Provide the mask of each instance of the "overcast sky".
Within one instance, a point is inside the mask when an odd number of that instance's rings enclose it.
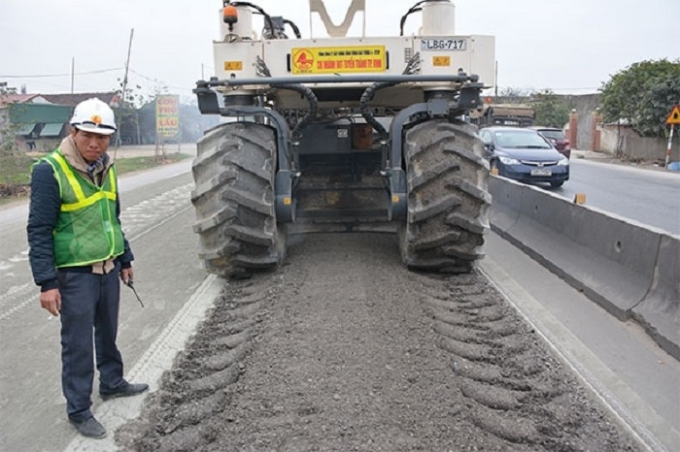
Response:
[[[212,41],[218,37],[218,14],[222,0],[0,0],[0,79],[17,88],[25,85],[29,93],[68,93],[71,89],[71,61],[75,61],[75,92],[105,91],[115,89],[123,77],[131,29],[134,29],[129,78],[131,86],[141,85],[147,95],[163,85],[171,92],[189,97],[196,80],[213,72]],[[680,0],[456,0],[456,34],[494,35],[496,39],[496,57],[499,67],[498,86],[520,89],[550,89],[560,94],[593,93],[615,73],[638,61],[665,58],[680,59]],[[367,36],[398,36],[400,18],[416,0],[367,0]],[[309,37],[308,0],[250,0],[273,16],[280,15],[297,23],[304,37]],[[332,18],[339,24],[343,18],[350,0],[325,0]],[[409,16],[405,33],[412,34],[420,25],[420,13]]]

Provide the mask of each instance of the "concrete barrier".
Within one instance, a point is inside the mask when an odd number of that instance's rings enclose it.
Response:
[[[680,277],[680,237],[669,235],[660,230],[584,205],[578,205],[540,188],[521,184],[504,178],[492,177],[489,186],[494,200],[490,216],[492,229],[597,303],[620,320],[634,319],[640,322],[651,336],[667,351],[680,360],[680,328],[680,302],[678,286]]]
[[[680,357],[680,236],[662,235],[653,284],[648,294],[640,305],[633,308],[633,315],[645,328],[653,339],[676,358]]]
[[[501,189],[502,179],[497,177],[490,177],[488,182],[489,186],[489,190],[493,195],[493,207],[490,213],[490,220],[495,226],[496,230],[505,231],[514,225],[519,217],[522,196],[522,186],[518,184],[506,185]]]

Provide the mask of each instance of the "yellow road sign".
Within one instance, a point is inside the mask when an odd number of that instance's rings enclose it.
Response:
[[[680,125],[680,106],[676,104],[666,119],[665,123],[668,125]]]

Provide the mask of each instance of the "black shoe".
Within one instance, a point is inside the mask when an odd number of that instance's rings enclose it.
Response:
[[[78,432],[82,435],[89,438],[100,439],[106,437],[107,433],[105,428],[93,417],[91,417],[83,421],[78,422],[73,420],[69,420],[71,424],[75,427]]]
[[[126,397],[135,396],[140,394],[148,390],[149,388],[148,384],[141,383],[135,384],[129,383],[121,388],[113,390],[100,390],[100,395],[103,400],[108,400],[113,398],[122,397]]]

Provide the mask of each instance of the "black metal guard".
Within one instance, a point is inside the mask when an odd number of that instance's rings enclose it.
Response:
[[[383,82],[398,83],[437,82],[466,83],[477,83],[480,78],[476,75],[459,75],[449,74],[427,75],[401,75],[345,75],[329,76],[323,75],[301,76],[271,77],[242,78],[224,79],[223,80],[213,79],[207,81],[201,80],[197,82],[197,88],[205,88],[221,86],[230,87],[238,87],[252,85],[266,85],[273,86],[297,84],[352,83],[370,83]]]
[[[279,170],[276,175],[275,186],[277,219],[281,222],[292,222],[295,218],[295,203],[293,197],[293,179],[299,176],[293,167],[290,151],[290,130],[283,116],[272,110],[259,106],[232,106],[220,109],[216,92],[210,88],[219,86],[234,87],[253,85],[266,85],[283,89],[292,89],[290,85],[334,83],[387,83],[391,84],[425,82],[454,82],[463,84],[456,100],[434,99],[424,103],[415,104],[400,111],[391,124],[391,146],[390,157],[382,174],[386,177],[389,188],[390,199],[388,216],[390,220],[407,218],[408,190],[406,172],[402,166],[403,129],[413,115],[424,113],[431,117],[458,116],[478,107],[480,100],[480,92],[484,87],[482,83],[478,83],[478,75],[386,75],[380,76],[350,75],[348,76],[308,76],[286,77],[265,77],[221,80],[199,81],[194,92],[198,97],[199,109],[204,114],[221,114],[227,116],[265,116],[271,119],[277,131],[278,156]]]

